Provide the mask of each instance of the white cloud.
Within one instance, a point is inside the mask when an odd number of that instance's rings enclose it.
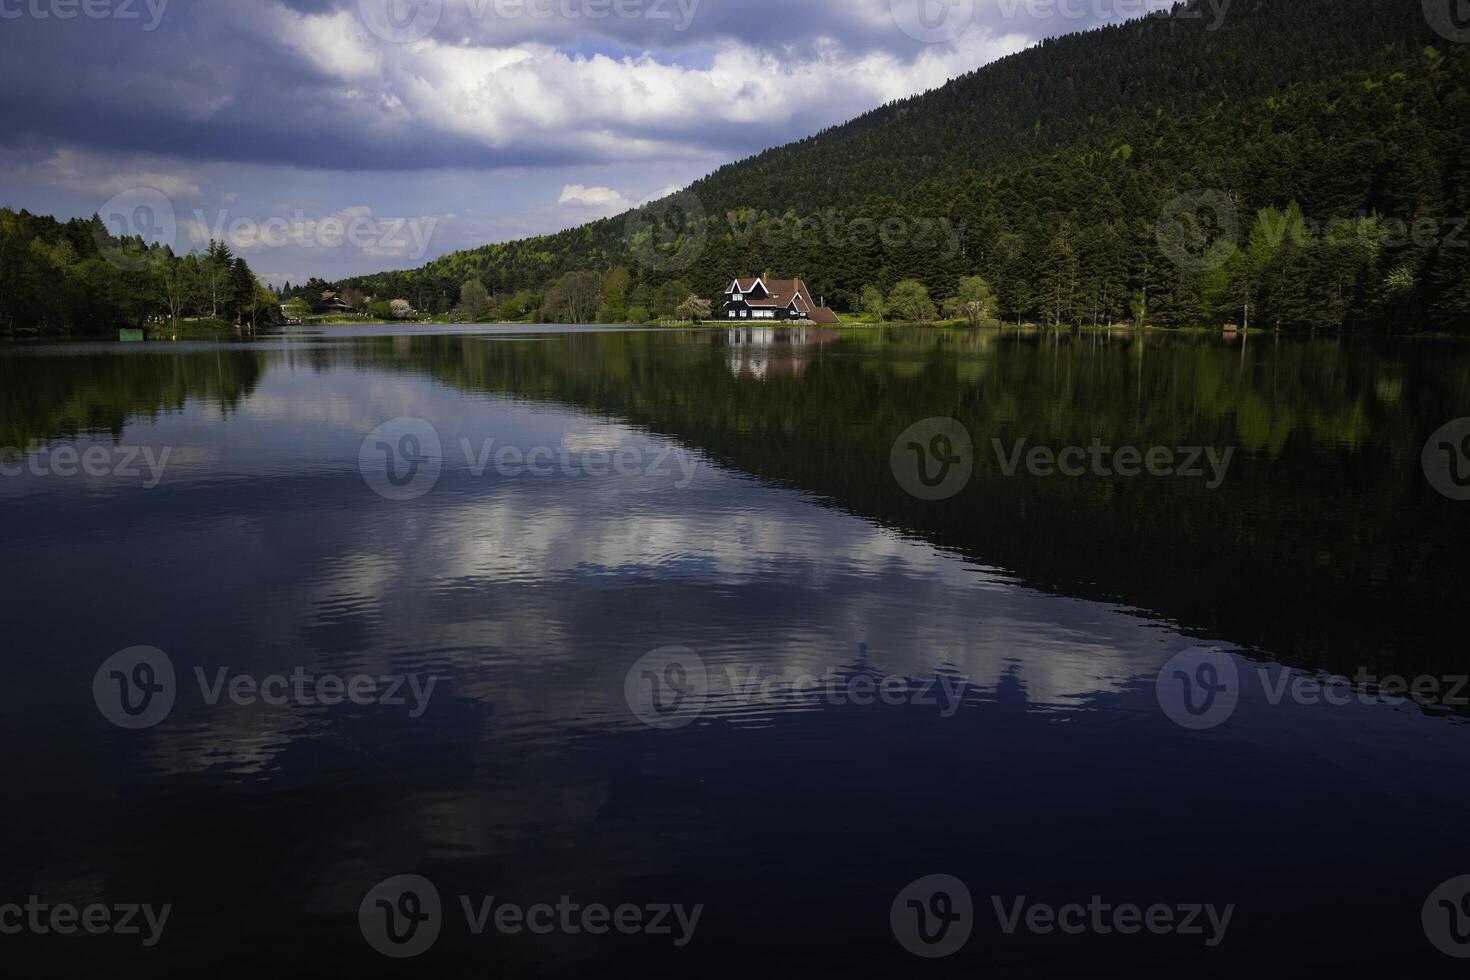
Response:
[[[266,43],[284,43],[326,78],[316,94],[322,105],[336,109],[329,129],[348,129],[347,139],[395,131],[436,134],[492,150],[608,161],[683,159],[736,141],[736,130],[758,147],[782,141],[804,129],[806,120],[838,121],[884,103],[939,86],[953,76],[1025,46],[1031,39],[1019,32],[1002,34],[977,26],[952,43],[923,46],[916,53],[879,47],[859,48],[822,33],[796,35],[801,54],[723,35],[709,36],[707,64],[695,68],[680,62],[675,49],[613,57],[603,54],[587,56],[533,39],[497,46],[442,32],[410,44],[388,44],[371,37],[356,17],[344,10],[315,14],[300,13],[273,0],[264,15],[244,9],[234,14],[242,28]],[[873,9],[860,8],[848,16],[866,30],[879,30]]]
[[[66,147],[57,147],[42,159],[27,164],[28,176],[37,183],[83,197],[95,199],[98,205],[111,196],[141,188],[151,188],[162,193],[175,203],[197,200],[202,194],[197,174],[182,171],[176,161],[154,158],[129,158],[107,157]],[[7,154],[5,167],[12,166]]]
[[[261,267],[331,275],[420,262],[418,243],[380,234],[374,214],[438,215],[430,254],[551,231],[625,211],[673,193],[723,163],[809,134],[895,99],[922,92],[1055,31],[1032,20],[988,15],[953,43],[922,45],[896,27],[887,0],[703,0],[688,31],[648,18],[467,18],[464,0],[447,0],[438,29],[412,44],[389,44],[364,27],[356,0],[193,0],[187,17],[171,19],[165,32],[119,39],[82,31],[52,32],[26,20],[6,28],[0,97],[12,110],[0,167],[27,196],[59,213],[87,214],[123,190],[156,187],[172,201],[185,242],[206,240],[220,210],[266,222],[286,192],[312,201],[279,209],[298,241],[332,218],[370,228],[367,247],[253,249]],[[751,23],[780,23],[781,30],[751,33]],[[346,208],[367,201],[371,212]]]
[[[563,188],[558,201],[559,205],[596,210],[610,215],[620,213],[630,209],[633,205],[623,194],[609,187],[589,187],[579,184],[568,184]]]

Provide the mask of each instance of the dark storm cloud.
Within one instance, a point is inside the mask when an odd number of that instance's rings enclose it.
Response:
[[[364,30],[358,0],[171,0],[154,23],[141,0],[142,19],[33,17],[26,4],[44,12],[53,0],[0,0],[0,7],[24,15],[0,19],[0,107],[6,122],[4,141],[28,140],[89,147],[92,151],[163,154],[186,159],[291,164],[307,168],[405,170],[452,166],[496,167],[580,164],[656,151],[550,132],[533,136],[535,100],[498,119],[492,109],[506,94],[487,87],[480,102],[465,99],[464,117],[489,110],[488,122],[454,125],[428,111],[424,89],[443,81],[427,77],[408,46],[386,42]],[[577,58],[595,52],[650,52],[658,64],[708,69],[717,51],[733,46],[772,58],[771,68],[750,68],[750,86],[761,86],[772,72],[795,70],[837,50],[846,59],[883,52],[901,66],[933,51],[897,27],[884,0],[442,0],[425,41],[455,53],[475,54],[531,46]],[[789,97],[790,111],[758,122],[733,118],[714,126],[697,112],[605,119],[612,135],[666,145],[670,154],[745,151],[794,137],[864,107],[870,93],[857,90],[852,105],[805,106]],[[991,0],[979,7],[979,23],[1008,34],[1041,35],[1049,25],[1023,15],[1006,18]],[[576,89],[557,86],[558,62],[540,71],[550,101],[578,98]],[[587,114],[561,106],[572,125]]]

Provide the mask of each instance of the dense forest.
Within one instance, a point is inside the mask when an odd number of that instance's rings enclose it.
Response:
[[[1470,51],[1435,32],[1418,0],[1234,0],[1224,18],[1186,6],[1130,23],[1056,39],[804,141],[723,168],[682,193],[636,212],[556,234],[448,255],[419,270],[381,273],[345,283],[369,295],[405,297],[419,310],[443,313],[460,306],[466,283],[478,304],[500,313],[557,315],[545,297],[589,273],[604,279],[598,319],[670,315],[690,291],[713,301],[736,274],[800,275],[837,310],[907,319],[965,308],[963,281],[984,280],[987,315],[1059,326],[1132,322],[1167,327],[1237,325],[1311,329],[1470,330]]]
[[[210,242],[205,253],[179,256],[166,244],[148,244],[140,237],[113,237],[99,216],[62,223],[50,217],[0,208],[0,334],[101,334],[121,328],[144,328],[150,323],[169,323],[173,329],[211,329],[234,324],[254,326],[272,321],[280,315],[276,294],[262,285],[244,259],[234,256],[225,243]]]

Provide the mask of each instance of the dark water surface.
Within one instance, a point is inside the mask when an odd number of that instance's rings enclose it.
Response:
[[[6,903],[172,906],[158,943],[127,935],[0,934],[0,952],[18,976],[143,969],[148,975],[769,976],[1229,974],[1254,965],[1366,966],[1414,977],[1460,969],[1433,941],[1470,953],[1470,904],[1437,887],[1470,871],[1465,690],[1470,505],[1432,464],[1440,428],[1470,414],[1470,347],[1445,341],[1362,341],[884,332],[632,332],[482,328],[409,337],[371,329],[223,344],[31,346],[0,349],[0,497],[6,678],[0,928]],[[1024,445],[1232,450],[1223,477],[1008,474],[1001,456]],[[1001,925],[1021,898],[1032,905],[1234,906],[1224,932],[1123,931],[1103,912],[1075,932]],[[955,496],[925,501],[904,489],[905,429],[944,417],[961,423],[975,445]],[[703,906],[691,934],[672,914],[637,934],[554,910],[560,902],[654,920],[657,905]],[[499,907],[553,905],[550,935],[466,922],[490,895]],[[268,678],[295,676],[378,685],[343,703],[310,684],[299,698]],[[1389,674],[1439,685],[1410,700],[1386,698],[1375,684]]]

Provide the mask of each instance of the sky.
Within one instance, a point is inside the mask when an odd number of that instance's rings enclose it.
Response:
[[[0,0],[0,205],[66,217],[101,214],[112,230],[170,242],[181,252],[223,238],[271,285],[418,266],[447,252],[574,227],[663,196],[727,163],[813,133],[896,99],[939,87],[944,81],[1050,37],[1161,9],[1163,0]]]

